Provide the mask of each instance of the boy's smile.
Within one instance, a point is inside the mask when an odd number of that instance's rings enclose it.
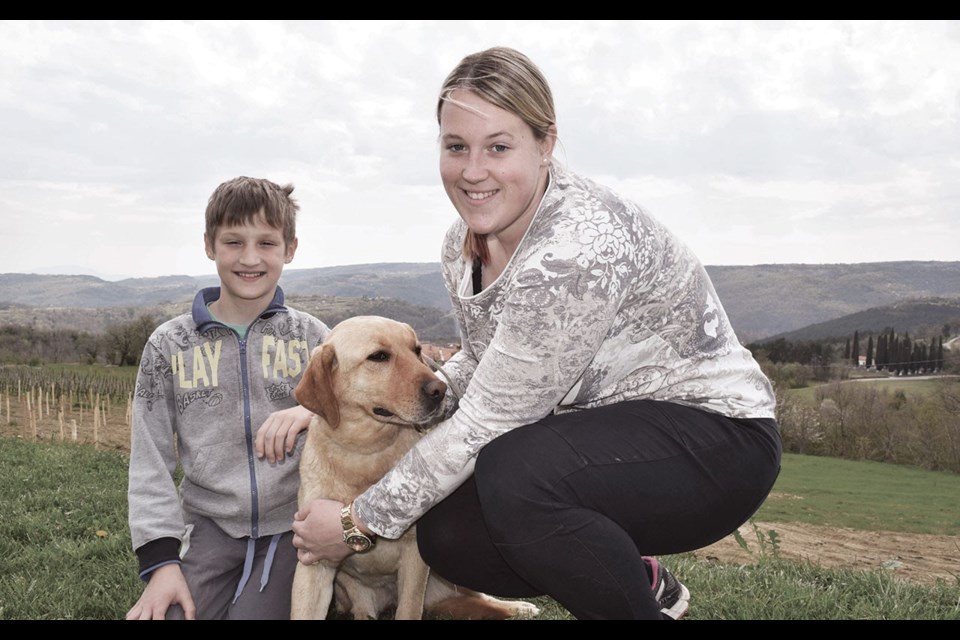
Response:
[[[297,244],[296,238],[288,247],[284,242],[282,230],[268,225],[262,213],[247,223],[235,226],[219,226],[213,240],[205,236],[206,253],[216,264],[221,283],[221,296],[210,308],[220,321],[236,324],[248,324],[263,311],[272,300],[284,265],[293,259]]]

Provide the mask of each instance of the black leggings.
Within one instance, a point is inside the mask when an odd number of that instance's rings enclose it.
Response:
[[[472,478],[428,512],[416,523],[421,554],[434,571],[455,583],[499,597],[552,597],[578,619],[660,619],[660,613],[642,557],[699,550],[729,535],[752,516],[770,492],[780,470],[781,442],[777,423],[770,419],[732,419],[672,403],[644,400],[555,415],[500,436],[481,449]]]

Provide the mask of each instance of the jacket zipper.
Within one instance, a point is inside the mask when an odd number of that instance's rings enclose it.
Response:
[[[251,536],[254,540],[259,538],[259,507],[257,477],[256,478],[254,447],[251,420],[250,398],[247,359],[247,340],[238,336],[239,344],[243,398],[244,427],[247,452],[247,458],[251,489]]]

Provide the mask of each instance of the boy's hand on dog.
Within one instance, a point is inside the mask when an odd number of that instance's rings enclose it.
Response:
[[[298,434],[308,428],[314,414],[302,406],[298,405],[287,409],[274,412],[266,419],[257,432],[255,442],[255,451],[257,456],[261,458],[265,457],[271,463],[283,461],[285,457],[293,452]]]
[[[178,604],[182,607],[185,620],[195,620],[196,610],[193,599],[179,565],[175,564],[169,564],[158,568],[151,573],[147,586],[139,599],[125,616],[125,620],[163,620],[169,607],[173,604]]]
[[[317,499],[310,502],[296,513],[292,528],[294,533],[293,544],[298,550],[298,560],[305,565],[311,565],[325,560],[328,564],[337,565],[354,551],[344,541],[344,534],[339,513],[344,504],[336,500]]]

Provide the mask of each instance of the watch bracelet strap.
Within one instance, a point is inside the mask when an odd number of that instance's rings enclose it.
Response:
[[[377,540],[377,535],[373,533],[369,534],[364,533],[356,524],[352,517],[352,502],[350,502],[341,509],[341,523],[345,537],[348,532],[355,531],[359,534],[368,538],[372,541]]]

